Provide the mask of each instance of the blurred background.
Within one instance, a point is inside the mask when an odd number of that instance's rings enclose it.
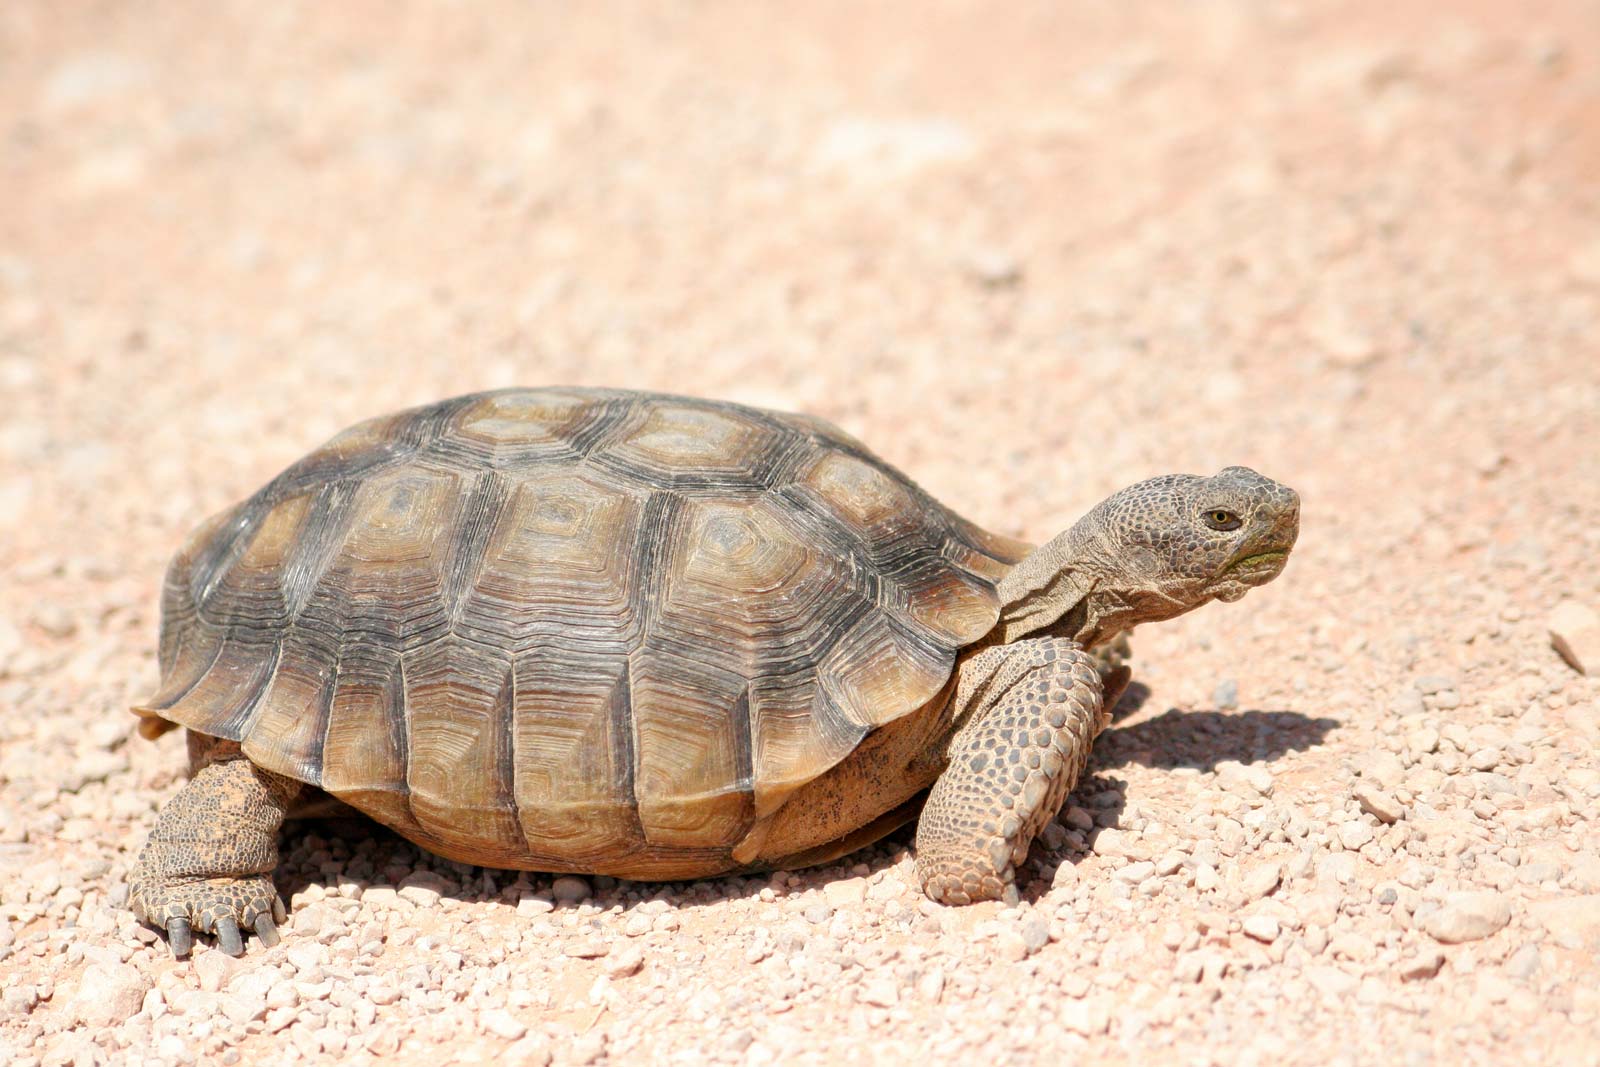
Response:
[[[669,389],[813,411],[839,421],[975,518],[1007,533],[1043,537],[1102,491],[1155,471],[1253,463],[1317,496],[1358,469],[1364,486],[1405,483],[1404,518],[1455,505],[1462,481],[1514,464],[1597,409],[1594,329],[1600,297],[1600,20],[1592,3],[963,3],[234,3],[9,3],[0,8],[0,341],[4,532],[19,545],[54,543],[58,522],[179,527],[247,491],[337,428],[381,410],[489,387],[567,382]],[[1497,428],[1538,409],[1533,441]]]

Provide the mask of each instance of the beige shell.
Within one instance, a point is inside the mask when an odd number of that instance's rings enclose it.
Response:
[[[437,853],[485,865],[671,878],[717,869],[754,821],[851,752],[868,730],[918,709],[948,680],[956,650],[987,633],[998,615],[994,584],[1027,547],[983,532],[941,505],[846,434],[819,420],[722,403],[622,391],[547,389],[476,394],[366,422],[342,434],[194,533],[170,566],[163,597],[160,690],[138,710],[152,735],[172,723],[238,742],[256,764],[321,787]]]

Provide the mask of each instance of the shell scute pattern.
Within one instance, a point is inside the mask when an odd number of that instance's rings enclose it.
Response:
[[[149,733],[173,723],[236,741],[260,766],[322,787],[440,853],[473,862],[670,877],[714,868],[756,820],[849,753],[869,729],[915,710],[947,681],[957,647],[987,632],[998,612],[992,583],[1026,549],[963,522],[847,436],[819,420],[709,402],[612,390],[512,390],[466,397],[360,424],[297,463],[249,500],[202,526],[173,561],[163,599],[162,687],[143,707]]]

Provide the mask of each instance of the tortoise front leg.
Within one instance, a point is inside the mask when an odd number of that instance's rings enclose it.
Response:
[[[928,896],[942,903],[963,904],[995,898],[1016,902],[1015,869],[1025,860],[1033,838],[1060,807],[1086,764],[1093,739],[1105,723],[1101,664],[1078,645],[1062,639],[1041,638],[988,650],[980,655],[1000,657],[989,684],[978,686],[969,718],[950,741],[947,767],[933,786],[920,819],[916,841],[918,875]]]
[[[270,876],[278,862],[277,834],[288,806],[304,787],[299,782],[263,770],[238,754],[201,767],[181,791],[162,807],[154,828],[131,873],[129,906],[140,920],[166,931],[173,954],[181,958],[190,951],[193,930],[216,934],[219,949],[235,957],[243,952],[242,928],[255,931],[265,945],[278,942],[275,924],[287,915]]]

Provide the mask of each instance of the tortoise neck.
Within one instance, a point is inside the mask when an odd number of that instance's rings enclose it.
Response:
[[[1088,563],[1105,555],[1092,532],[1082,529],[1082,522],[1029,554],[1003,578],[996,589],[1002,605],[993,634],[995,643],[1009,643],[1032,636],[1064,637],[1086,648],[1111,640],[1132,625],[1126,597],[1108,582],[1104,570]]]

